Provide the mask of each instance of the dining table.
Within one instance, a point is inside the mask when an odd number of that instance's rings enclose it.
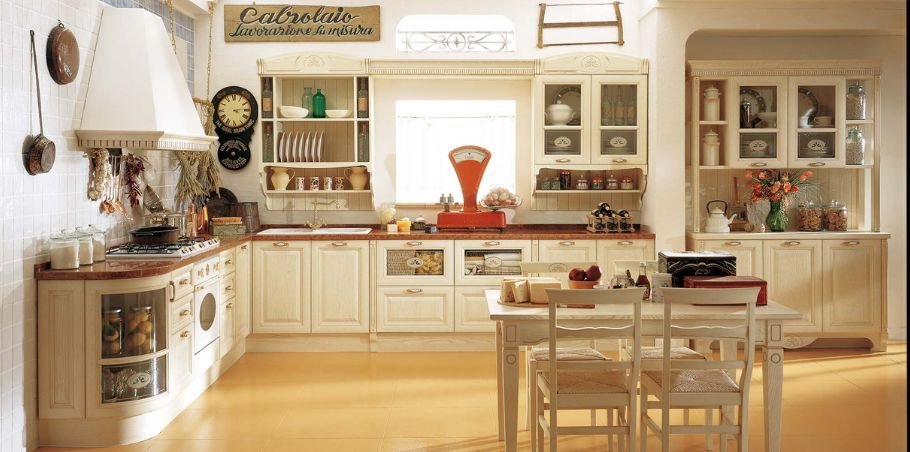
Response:
[[[500,294],[499,289],[487,289],[485,295],[491,319],[496,322],[496,339],[499,440],[505,441],[505,452],[516,452],[518,431],[518,403],[520,351],[522,347],[541,343],[547,339],[548,310],[546,305],[517,306],[513,304],[506,305],[499,302]],[[780,451],[782,391],[783,387],[784,325],[787,321],[802,319],[800,312],[769,299],[768,304],[755,307],[756,345],[761,345],[765,452],[776,452]],[[599,305],[595,308],[560,308],[560,317],[580,324],[616,320],[629,320],[632,311],[621,306]],[[681,306],[673,310],[674,322],[693,323],[707,319],[720,320],[742,316],[743,308],[734,306]],[[647,337],[661,337],[663,333],[663,304],[645,301],[642,305],[642,336]],[[736,343],[721,343],[719,349],[721,359],[736,351]],[[706,352],[708,344],[702,343],[695,350]]]

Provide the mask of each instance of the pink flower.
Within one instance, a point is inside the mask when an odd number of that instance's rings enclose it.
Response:
[[[760,171],[758,175],[758,179],[764,180],[765,178],[766,180],[766,172],[764,171]]]
[[[745,170],[745,178],[751,180],[753,177],[753,173],[751,170],[747,170],[746,172]]]
[[[781,188],[781,184],[780,181],[776,181],[771,185],[770,189],[771,193],[777,193],[780,188]]]
[[[791,187],[791,184],[787,182],[783,184],[783,191],[786,192],[790,191]],[[795,188],[794,186],[793,188]]]

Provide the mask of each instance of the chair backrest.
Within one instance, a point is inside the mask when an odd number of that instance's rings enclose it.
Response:
[[[662,292],[664,308],[663,349],[662,381],[669,381],[671,372],[689,369],[716,369],[728,371],[742,370],[737,384],[746,395],[753,367],[756,330],[754,318],[758,286],[749,288],[657,288]],[[670,346],[671,339],[693,339],[734,341],[743,344],[743,358],[734,357],[725,357],[721,360],[695,360],[671,359]],[[699,310],[714,310],[723,311],[723,315],[711,316],[697,315]],[[664,390],[669,391],[670,385],[665,383]],[[699,320],[691,320],[694,316]]]
[[[557,274],[565,278],[571,269],[575,268],[579,268],[587,270],[591,265],[596,265],[596,262],[573,262],[551,261],[527,261],[525,262],[520,262],[519,265],[523,276],[528,276],[531,274]]]
[[[549,377],[555,388],[557,377],[557,371],[575,371],[579,372],[620,370],[626,372],[626,382],[629,388],[635,387],[638,383],[640,368],[640,347],[635,347],[631,361],[582,361],[560,360],[555,358],[560,339],[632,339],[636,345],[641,343],[641,306],[644,288],[628,288],[603,290],[597,289],[546,289],[548,300],[548,328]],[[592,305],[596,308],[601,305],[610,305],[623,307],[618,313],[632,313],[631,317],[620,316],[615,320],[605,320],[596,324],[586,324],[582,326],[572,322],[571,316],[560,316],[559,307],[565,305]]]

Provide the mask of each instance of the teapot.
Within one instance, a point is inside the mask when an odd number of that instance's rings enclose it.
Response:
[[[736,217],[735,213],[728,218],[726,217],[727,203],[721,200],[712,200],[705,205],[708,212],[708,216],[705,222],[705,232],[712,233],[725,233],[730,232],[730,223],[732,223]],[[715,203],[723,203],[723,209],[716,207],[710,207]]]

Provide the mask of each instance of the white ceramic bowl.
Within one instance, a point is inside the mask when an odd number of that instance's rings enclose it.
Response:
[[[287,118],[301,118],[306,117],[309,112],[306,108],[299,107],[293,106],[279,106],[279,113],[282,117]]]
[[[346,118],[351,116],[353,110],[339,110],[326,110],[325,113],[328,118]]]

